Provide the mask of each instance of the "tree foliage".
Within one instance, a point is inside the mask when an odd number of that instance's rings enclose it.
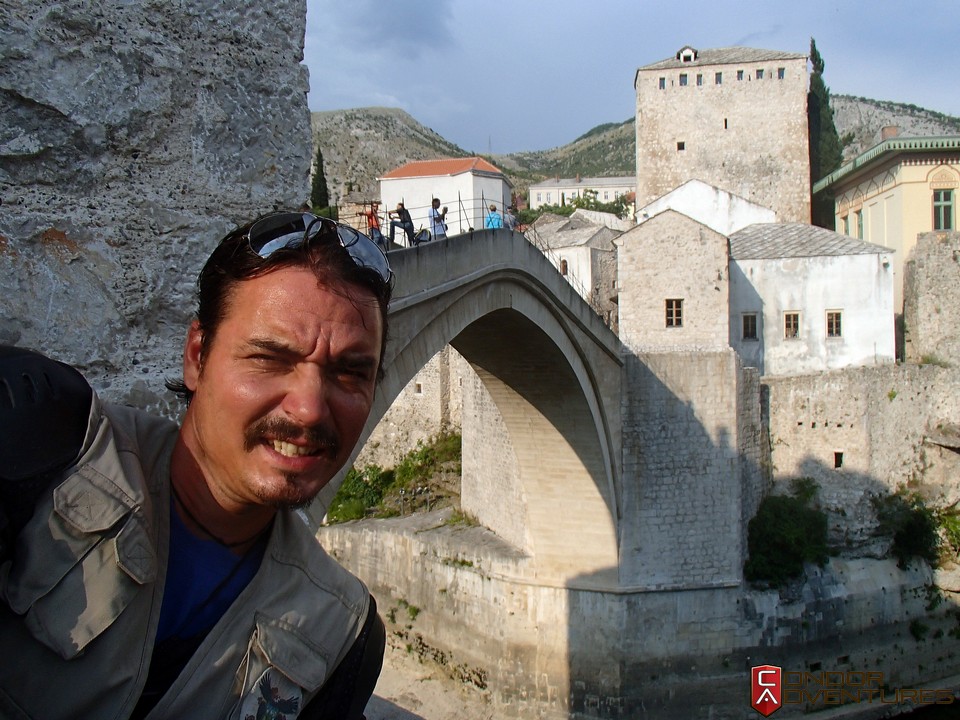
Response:
[[[311,196],[311,206],[316,209],[327,208],[329,205],[329,195],[327,183],[324,172],[324,168],[322,150],[318,145],[316,153],[314,173],[312,181]]]
[[[810,505],[818,487],[811,479],[805,478],[794,482],[792,496],[768,496],[763,499],[756,515],[748,524],[748,559],[744,568],[744,575],[748,581],[766,583],[773,587],[780,587],[789,580],[802,574],[804,562],[815,562],[823,566],[828,557],[826,514]]]
[[[808,119],[811,184],[815,183],[835,170],[842,164],[842,144],[835,125],[830,100],[830,92],[823,79],[825,63],[816,47],[815,40],[811,37],[810,56],[812,71],[808,96]],[[830,190],[825,190],[813,197],[811,212],[813,224],[830,229],[835,228],[834,197]]]
[[[924,502],[920,495],[901,487],[894,494],[879,496],[872,499],[878,522],[877,533],[892,538],[891,552],[897,559],[899,567],[905,568],[912,558],[919,558],[934,566],[938,563],[941,542],[936,514]]]

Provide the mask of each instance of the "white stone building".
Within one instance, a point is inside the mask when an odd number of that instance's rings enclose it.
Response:
[[[818,227],[802,224],[771,223],[751,225],[730,235],[730,343],[747,366],[757,367],[763,375],[801,375],[843,368],[895,363],[893,250]]]
[[[613,242],[622,232],[610,226],[616,218],[610,219],[606,225],[599,217],[600,213],[577,210],[570,217],[548,214],[541,216],[525,233],[526,237],[541,249],[547,257],[585,300],[592,305],[608,325],[616,329],[617,308],[616,303],[616,250]]]
[[[428,213],[433,198],[439,198],[442,206],[447,207],[448,236],[484,228],[484,219],[492,203],[501,212],[510,204],[512,186],[500,170],[480,157],[461,158],[410,162],[387,173],[379,179],[383,213],[393,209],[402,201],[411,215],[415,228],[429,227]],[[384,228],[385,234],[389,234],[389,221]]]
[[[535,209],[544,205],[560,206],[571,203],[576,199],[583,196],[586,191],[596,192],[596,201],[602,203],[611,203],[623,196],[636,193],[636,176],[584,177],[577,176],[576,178],[551,178],[529,186],[529,208]]]
[[[655,200],[637,211],[637,222],[641,223],[666,210],[674,210],[701,223],[722,234],[728,235],[750,224],[777,222],[776,214],[773,210],[699,180],[690,180]]]

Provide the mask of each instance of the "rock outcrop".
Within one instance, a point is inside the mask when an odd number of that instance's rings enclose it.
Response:
[[[77,365],[106,398],[175,413],[177,404],[163,387],[164,378],[178,375],[185,327],[194,309],[194,283],[199,268],[218,239],[238,223],[277,207],[298,207],[308,197],[311,144],[307,70],[301,63],[306,11],[305,0],[260,3],[243,0],[160,3],[137,0],[36,2],[0,4],[0,249],[0,343],[31,347]]]

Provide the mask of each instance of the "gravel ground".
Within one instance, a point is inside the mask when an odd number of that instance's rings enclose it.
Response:
[[[388,639],[383,668],[374,693],[365,710],[366,720],[490,720],[494,717],[488,694],[449,678],[437,667],[421,661],[401,647],[394,647]]]

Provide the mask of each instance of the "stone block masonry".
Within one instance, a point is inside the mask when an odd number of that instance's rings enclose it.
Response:
[[[934,450],[926,440],[939,428],[960,423],[960,369],[926,365],[904,364],[892,367],[850,369],[821,375],[763,379],[769,397],[765,411],[769,425],[770,455],[773,474],[781,492],[787,492],[789,479],[809,476],[820,484],[820,501],[829,512],[832,542],[853,552],[872,542],[875,523],[869,497],[894,492],[900,485],[923,483]],[[934,495],[954,493],[960,480],[953,478],[953,486],[935,489]]]
[[[734,352],[642,354],[626,358],[623,404],[623,516],[632,519],[621,527],[621,583],[647,588],[736,586],[741,582],[743,561],[744,489],[741,469],[742,441],[738,434],[744,428],[738,419],[740,369]],[[758,446],[759,428],[750,428],[755,436],[746,445]]]

